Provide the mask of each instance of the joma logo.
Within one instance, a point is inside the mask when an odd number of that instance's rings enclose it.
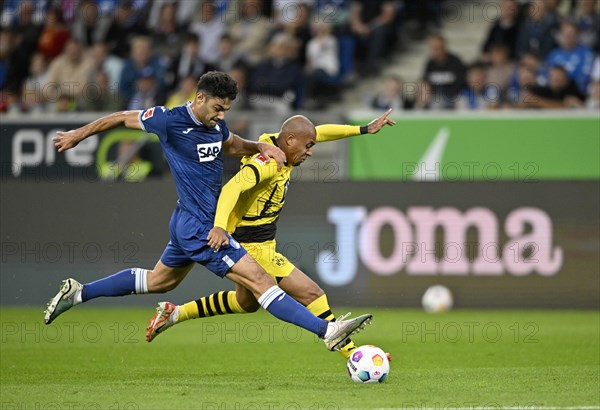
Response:
[[[368,212],[364,207],[331,207],[328,212],[328,220],[336,225],[336,249],[321,252],[316,266],[318,274],[327,285],[342,286],[352,282],[358,270],[359,260],[371,272],[383,276],[392,275],[403,271],[410,275],[466,275],[493,276],[508,273],[519,277],[535,272],[543,276],[556,275],[563,265],[563,248],[553,245],[553,230],[551,217],[541,209],[529,207],[518,208],[509,213],[502,227],[496,215],[490,209],[479,207],[471,208],[464,212],[448,207],[436,209],[429,207],[411,207],[404,213],[395,207],[381,207]],[[394,236],[394,246],[391,254],[385,256],[380,250],[380,232],[385,225],[392,228]],[[473,229],[478,233],[476,243],[467,242],[468,229]],[[437,228],[443,229],[444,239],[440,244],[435,240]],[[474,245],[474,259],[468,258],[470,245]],[[440,259],[436,251],[444,253]]]

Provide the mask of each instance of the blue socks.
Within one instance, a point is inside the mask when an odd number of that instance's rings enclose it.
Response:
[[[147,270],[138,268],[129,268],[108,277],[84,285],[82,291],[81,298],[82,302],[99,297],[107,297],[122,296],[130,294],[139,294],[148,293],[147,282]]]
[[[297,325],[323,338],[327,330],[328,321],[319,318],[314,315],[302,305],[285,293],[282,289],[277,286],[273,286],[266,291],[258,300],[261,306],[274,316],[281,320]]]

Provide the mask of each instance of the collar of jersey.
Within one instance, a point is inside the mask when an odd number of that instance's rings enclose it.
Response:
[[[187,102],[186,107],[188,113],[191,118],[197,125],[201,125],[204,126],[204,124],[199,121],[198,121],[193,112],[191,109],[191,106],[192,102],[190,101]]]
[[[272,140],[273,145],[274,145],[279,148],[276,137],[273,135],[271,135],[270,138],[271,142]],[[288,166],[289,165],[287,161],[285,161],[284,164],[286,166]]]

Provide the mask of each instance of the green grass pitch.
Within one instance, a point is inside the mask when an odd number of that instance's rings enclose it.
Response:
[[[143,338],[146,323],[153,309],[102,309],[87,306],[74,308],[49,326],[43,325],[41,308],[1,308],[0,409],[271,409],[298,409],[327,410],[353,408],[454,409],[493,409],[600,408],[600,313],[596,311],[499,311],[466,310],[434,315],[415,310],[373,309],[354,309],[355,313],[370,311],[374,314],[373,324],[355,337],[357,344],[375,344],[392,353],[391,373],[385,383],[372,385],[357,385],[348,378],[343,358],[339,354],[326,351],[324,345],[310,334],[278,321],[264,313],[193,320],[169,330],[148,345]]]

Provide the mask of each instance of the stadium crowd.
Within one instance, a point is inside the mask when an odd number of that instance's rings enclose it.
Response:
[[[467,63],[448,49],[444,36],[436,33],[429,37],[429,57],[423,71],[421,84],[403,84],[402,77],[391,75],[386,77],[383,90],[368,103],[374,108],[385,108],[408,109],[413,108],[479,110],[503,108],[535,108],[544,109],[577,108],[600,109],[600,44],[599,39],[600,16],[597,0],[578,0],[567,2],[559,0],[536,0],[530,1],[500,0],[498,18],[494,21],[485,37],[481,39],[482,47],[477,61]]]
[[[196,81],[201,74],[214,69],[228,72],[238,83],[241,90],[237,108],[270,108],[280,110],[321,107],[339,99],[344,88],[368,77],[378,76],[406,41],[429,41],[430,55],[419,84],[406,84],[397,76],[386,76],[383,91],[368,102],[371,108],[424,109],[450,109],[600,107],[599,18],[597,0],[537,0],[529,1],[501,0],[499,18],[491,24],[478,61],[468,64],[459,56],[451,53],[443,36],[443,0],[400,1],[385,0],[6,0],[2,11],[0,35],[0,113],[41,113],[140,109],[154,105],[177,106],[193,98]],[[406,35],[406,21],[413,22],[410,35]]]

